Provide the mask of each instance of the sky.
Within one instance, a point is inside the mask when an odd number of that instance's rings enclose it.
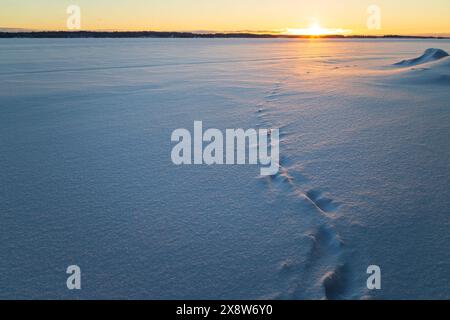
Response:
[[[67,30],[67,6],[78,5],[81,10],[81,30],[145,30],[168,31],[232,31],[277,32],[297,34],[308,32],[358,34],[389,34],[420,35],[425,34],[450,35],[450,0],[272,0],[0,0],[0,28],[18,28],[44,30]],[[370,5],[376,5],[380,10],[380,28],[368,28],[367,21],[374,14],[367,11]]]

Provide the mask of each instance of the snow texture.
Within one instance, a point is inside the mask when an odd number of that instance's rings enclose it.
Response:
[[[294,40],[272,39],[6,39],[0,41],[0,275],[0,298],[48,298],[222,299],[450,299],[450,187],[450,62],[445,52],[450,50],[449,40]],[[191,130],[196,119],[209,128],[281,128],[281,171],[276,177],[261,177],[257,166],[174,166],[171,161],[171,132],[181,127]],[[82,270],[82,291],[74,292],[66,290],[66,267],[76,263]],[[378,264],[382,271],[382,291],[368,291],[366,268]],[[402,61],[415,55],[420,58]]]

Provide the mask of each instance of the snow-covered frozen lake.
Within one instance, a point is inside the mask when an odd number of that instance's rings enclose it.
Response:
[[[413,299],[450,299],[450,59],[446,56],[434,61],[428,57],[394,66],[396,62],[421,56],[427,48],[440,48],[450,53],[450,40],[316,40],[146,39],[1,39],[0,50],[0,298],[83,298],[92,299],[125,298],[152,299]],[[258,166],[175,166],[171,160],[171,133],[178,128],[192,129],[195,120],[202,120],[206,128],[281,128],[281,174],[270,178],[260,176]],[[77,264],[82,270],[82,291],[69,291],[66,287],[66,267]],[[380,265],[382,272],[382,290],[372,292],[366,288],[367,266]]]

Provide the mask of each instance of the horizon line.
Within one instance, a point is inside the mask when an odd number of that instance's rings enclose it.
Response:
[[[213,31],[209,32],[205,31],[200,32],[190,31],[160,31],[144,30],[140,31],[108,30],[31,30],[16,28],[0,28],[0,37],[4,38],[17,36],[24,37],[38,37],[51,34],[62,36],[77,35],[81,37],[86,36],[114,35],[118,36],[122,35],[128,37],[144,36],[151,37],[151,36],[165,38],[171,37],[198,38],[230,37],[255,38],[304,38],[308,39],[315,38],[391,38],[406,38],[439,39],[450,39],[450,35],[424,34],[381,34],[377,35],[357,34],[335,34],[313,35],[301,35],[278,33],[243,31],[234,31],[230,32],[224,31]],[[9,29],[11,31],[4,31]]]
[[[104,33],[108,32],[113,33],[162,33],[185,34],[203,35],[226,34],[238,34],[261,35],[284,36],[303,36],[308,37],[312,36],[316,37],[329,36],[361,37],[359,36],[376,37],[396,36],[413,37],[450,37],[450,32],[417,33],[410,34],[402,33],[370,34],[343,33],[315,35],[301,34],[288,34],[287,29],[271,30],[195,30],[144,30],[146,29],[136,30],[110,29],[84,29],[78,30],[56,29],[34,29],[15,27],[0,27],[0,33],[28,33],[51,32],[64,32],[68,33],[81,32]]]

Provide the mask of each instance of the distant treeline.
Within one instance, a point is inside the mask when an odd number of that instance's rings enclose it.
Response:
[[[309,36],[301,35],[264,34],[246,33],[201,33],[179,32],[136,31],[136,32],[127,31],[107,32],[101,31],[38,31],[34,32],[0,32],[0,38],[295,38],[339,38],[344,38],[348,39],[357,38],[366,38],[370,39],[385,38],[425,39],[449,39],[448,37],[416,36],[409,36],[391,35],[377,36],[355,35],[350,36],[338,35]]]

